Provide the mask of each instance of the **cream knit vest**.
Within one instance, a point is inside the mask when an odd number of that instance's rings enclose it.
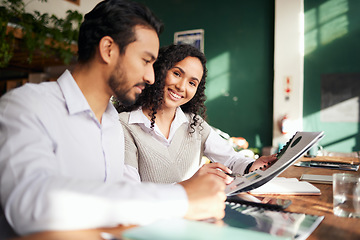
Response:
[[[211,127],[201,118],[201,126],[196,126],[193,134],[189,123],[182,124],[177,130],[169,146],[168,147],[154,139],[151,135],[143,131],[139,125],[135,124],[128,124],[129,113],[123,111],[119,116],[124,129],[125,141],[125,163],[136,168],[138,171],[142,182],[170,183],[179,182],[190,178],[199,168],[203,154],[204,144],[210,132]],[[191,123],[190,115],[186,114]]]

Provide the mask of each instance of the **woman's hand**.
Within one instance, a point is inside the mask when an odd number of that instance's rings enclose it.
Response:
[[[258,169],[265,170],[271,166],[271,165],[277,161],[277,157],[275,156],[278,154],[272,154],[274,155],[264,156],[263,156],[257,159],[253,164],[249,170],[249,172],[254,171]]]
[[[200,176],[206,174],[213,174],[219,177],[224,180],[225,183],[228,184],[232,182],[233,180],[234,179],[225,173],[231,174],[232,172],[231,170],[222,164],[217,162],[215,163],[211,163],[205,164],[194,174]]]

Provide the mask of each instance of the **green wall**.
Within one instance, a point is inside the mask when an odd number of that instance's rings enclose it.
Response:
[[[274,13],[274,1],[264,0],[241,1],[235,0],[216,1],[212,0],[205,1],[195,0],[160,0],[156,1],[144,0],[142,2],[149,6],[165,24],[165,30],[160,38],[161,46],[173,43],[174,32],[202,28],[205,32],[204,50],[208,61],[207,95],[209,99],[206,101],[208,121],[211,125],[228,133],[232,136],[244,137],[252,147],[272,146],[272,105],[273,77]]]
[[[360,122],[345,122],[343,121],[331,122],[326,119],[322,121],[320,112],[321,108],[321,84],[325,76],[338,75],[343,75],[344,79],[350,74],[356,75],[360,73],[360,1],[356,0],[304,0],[305,24],[305,46],[304,69],[304,130],[311,131],[325,131],[326,136],[320,143],[326,150],[342,152],[360,151]],[[360,79],[356,77],[352,87],[358,87]],[[341,93],[346,86],[340,84],[339,89],[335,90]],[[345,114],[345,112],[339,112],[339,114]],[[340,76],[339,82],[343,81]],[[354,108],[353,111],[360,111]]]

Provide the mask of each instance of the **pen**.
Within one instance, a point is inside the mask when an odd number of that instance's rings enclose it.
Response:
[[[237,177],[237,174],[224,172],[225,174],[229,176],[234,178]]]

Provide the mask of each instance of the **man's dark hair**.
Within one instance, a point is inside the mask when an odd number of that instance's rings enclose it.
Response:
[[[193,98],[185,104],[180,107],[186,113],[194,113],[191,126],[196,126],[199,120],[197,117],[198,115],[205,119],[206,117],[205,113],[206,109],[204,103],[206,99],[205,92],[205,87],[207,71],[206,64],[206,59],[203,53],[196,48],[190,45],[171,45],[160,48],[158,58],[154,64],[155,82],[153,85],[148,85],[143,91],[134,105],[128,106],[116,105],[121,103],[115,103],[115,106],[119,112],[130,111],[134,110],[141,106],[146,109],[150,109],[151,127],[154,127],[157,110],[160,109],[163,103],[165,81],[167,72],[179,62],[183,60],[187,57],[195,57],[199,59],[203,68],[203,75],[196,92]]]
[[[94,56],[96,48],[98,45],[100,40],[105,36],[109,36],[114,39],[115,42],[119,47],[121,55],[125,52],[127,45],[136,40],[134,29],[134,26],[141,25],[155,30],[158,35],[163,31],[163,23],[145,6],[139,3],[126,0],[104,0],[95,6],[95,8],[84,16],[84,20],[80,28],[78,43],[78,60],[80,63],[84,63],[90,60]]]

